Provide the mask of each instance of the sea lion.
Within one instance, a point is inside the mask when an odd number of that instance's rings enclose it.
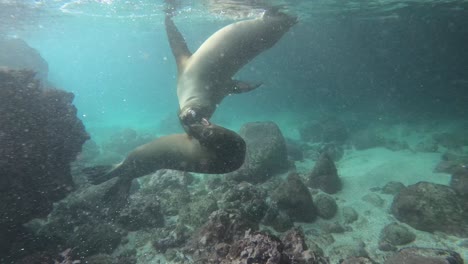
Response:
[[[246,64],[262,52],[270,48],[297,22],[296,18],[275,10],[271,10],[264,13],[263,17],[237,22],[226,26],[211,35],[198,49],[194,54],[190,52],[184,39],[172,20],[171,15],[167,14],[165,20],[165,26],[170,45],[177,64],[178,73],[177,84],[177,94],[179,102],[179,118],[187,133],[191,134],[190,124],[199,123],[203,120],[209,120],[218,105],[224,97],[230,94],[248,92],[260,86],[260,84],[252,84],[232,79],[233,75],[237,72]]]
[[[219,174],[233,171],[240,167],[244,161],[246,150],[246,142],[236,133],[228,129],[213,124],[205,125],[192,125],[192,131],[200,140],[186,134],[176,134],[160,137],[148,143],[138,147],[126,156],[124,161],[110,168],[107,166],[99,166],[85,170],[85,173],[90,176],[90,181],[94,184],[98,184],[113,178],[118,178],[115,184],[106,194],[106,200],[111,201],[127,198],[131,181],[136,178],[149,174],[160,169],[169,169],[212,174]]]

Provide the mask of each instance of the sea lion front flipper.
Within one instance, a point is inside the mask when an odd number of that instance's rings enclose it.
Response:
[[[165,19],[165,23],[166,31],[171,49],[176,61],[179,73],[181,73],[184,67],[184,65],[187,60],[192,54],[188,48],[185,40],[172,20],[171,15],[166,15]]]
[[[232,80],[232,85],[229,90],[228,94],[238,94],[242,93],[249,92],[261,86],[264,83],[258,82],[260,83],[253,83],[237,80]]]

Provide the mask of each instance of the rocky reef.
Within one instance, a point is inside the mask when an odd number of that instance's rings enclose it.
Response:
[[[74,188],[71,174],[70,163],[75,160],[84,142],[89,138],[82,123],[76,116],[77,111],[72,103],[74,95],[71,93],[51,88],[41,88],[40,82],[36,79],[34,72],[3,69],[0,73],[0,147],[0,198],[2,202],[0,206],[0,235],[3,239],[0,243],[0,255],[16,254],[20,249],[11,246],[26,240],[22,225],[34,218],[47,216],[51,212],[53,203],[61,199]]]

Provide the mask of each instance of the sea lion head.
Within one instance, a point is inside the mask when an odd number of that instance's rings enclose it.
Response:
[[[212,160],[210,171],[221,173],[231,172],[239,168],[244,162],[246,151],[246,144],[242,137],[233,131],[210,123],[209,125],[198,124],[192,125],[191,129],[193,137],[199,141],[202,146],[215,153],[216,153],[216,160]]]
[[[196,104],[196,105],[192,104],[184,107],[180,110],[179,115],[179,119],[186,133],[192,136],[196,136],[191,134],[197,134],[191,130],[195,125],[199,124],[205,126],[210,125],[208,120],[212,113],[206,106]]]

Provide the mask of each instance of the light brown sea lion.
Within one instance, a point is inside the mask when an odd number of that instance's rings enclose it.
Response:
[[[233,75],[237,72],[246,64],[262,52],[270,48],[297,22],[296,18],[277,11],[272,10],[264,13],[263,17],[237,22],[226,26],[216,32],[203,43],[194,54],[190,52],[183,37],[172,20],[170,15],[166,15],[165,24],[170,45],[177,64],[178,71],[177,90],[180,110],[179,117],[186,131],[190,134],[190,123],[200,123],[202,119],[209,120],[219,103],[229,94],[246,92],[257,88],[260,84],[251,84],[232,79]]]

